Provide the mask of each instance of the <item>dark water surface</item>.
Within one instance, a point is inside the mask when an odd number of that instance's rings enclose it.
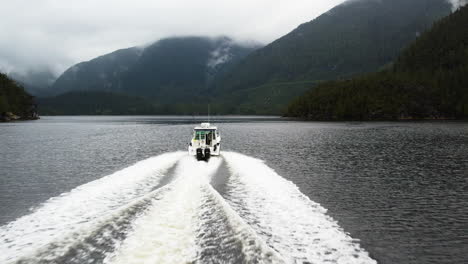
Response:
[[[310,199],[326,208],[328,212],[351,237],[360,240],[360,244],[378,263],[468,263],[468,150],[468,123],[456,122],[332,123],[299,122],[267,117],[223,117],[211,119],[221,130],[223,151],[232,151],[263,160],[280,175],[293,182]],[[0,225],[4,225],[32,212],[50,198],[58,196],[79,186],[128,167],[136,162],[165,153],[186,149],[193,126],[200,121],[189,117],[44,117],[36,122],[0,123]],[[206,202],[220,207],[215,195]],[[209,218],[211,222],[228,217],[224,215]],[[220,167],[223,177],[228,179],[226,167]],[[219,191],[228,200],[229,195]],[[207,211],[207,215],[215,213]]]

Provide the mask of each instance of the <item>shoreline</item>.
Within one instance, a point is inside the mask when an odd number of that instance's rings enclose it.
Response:
[[[31,115],[31,116],[26,117],[17,115],[11,112],[8,112],[0,114],[0,122],[6,123],[7,122],[26,121],[36,120],[40,119],[40,117],[37,113],[33,112]]]

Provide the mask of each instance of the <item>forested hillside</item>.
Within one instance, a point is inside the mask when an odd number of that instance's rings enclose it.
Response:
[[[41,114],[182,114],[205,113],[209,102],[216,104],[217,100],[212,102],[213,96],[211,92],[213,83],[224,76],[234,66],[243,58],[257,48],[259,44],[244,44],[238,43],[227,37],[210,38],[206,37],[173,37],[158,41],[153,44],[143,48],[132,48],[120,50],[73,66],[60,76],[52,88],[57,96],[39,99]],[[223,113],[227,113],[224,106],[220,105]]]
[[[337,81],[324,83],[313,89],[303,96],[292,102],[287,111],[287,115],[322,120],[332,120],[355,119],[364,120],[387,119],[440,118],[468,118],[468,6],[466,6],[436,23],[431,30],[423,34],[409,47],[403,51],[394,65],[389,69],[374,74],[370,74],[344,81]]]
[[[330,80],[336,80],[391,67],[401,51],[439,19],[451,13],[451,5],[445,0],[352,0],[344,3],[315,19],[300,26],[285,36],[262,48],[257,46],[240,44],[226,37],[211,38],[205,37],[178,37],[163,39],[144,48],[132,48],[115,52],[71,67],[56,81],[53,87],[56,94],[72,91],[102,91],[135,97],[143,97],[150,102],[166,106],[163,112],[153,112],[159,114],[168,111],[173,114],[187,113],[195,113],[211,104],[213,112],[221,114],[280,114],[285,111],[289,102],[312,87]],[[48,104],[60,105],[51,99],[42,101]],[[71,99],[76,97],[56,97],[55,99]],[[45,109],[52,106],[44,105]],[[84,101],[88,97],[81,97]]]
[[[152,97],[154,101],[161,103],[172,103],[182,100],[192,100],[194,96],[206,94],[213,80],[219,78],[241,59],[258,47],[257,45],[247,45],[239,44],[226,37],[211,38],[205,37],[174,37],[160,40],[146,47],[123,49],[101,56],[90,61],[77,64],[71,67],[59,77],[52,87],[53,93],[58,94],[73,91],[104,91],[139,96]]]
[[[100,91],[75,91],[48,98],[38,98],[40,112],[44,115],[121,115],[144,114],[151,114],[160,110],[157,105],[154,105],[142,98],[134,97],[117,93]]]
[[[0,73],[0,121],[6,121],[24,119],[36,119],[37,117],[34,101],[32,96],[25,92],[24,88],[22,87],[2,73]]]
[[[119,76],[126,73],[136,62],[139,58],[143,49],[134,47],[133,48],[123,49],[101,56],[86,62],[79,63],[71,67],[67,70],[55,81],[50,90],[55,95],[71,91],[110,91],[117,92],[123,90]]]
[[[286,106],[288,101],[304,92],[312,86],[322,81],[348,77],[358,74],[375,71],[391,64],[397,57],[400,51],[410,43],[421,33],[430,27],[432,23],[451,12],[451,5],[445,0],[360,0],[358,1],[347,1],[312,21],[301,25],[290,33],[259,50],[255,51],[238,65],[223,79],[218,83],[216,93],[222,97],[236,99],[233,103],[241,114],[252,110],[258,113],[278,112],[281,108]]]
[[[202,114],[206,114],[208,104],[194,103],[176,103],[168,104],[159,102],[147,97],[146,98],[113,92],[97,91],[72,91],[57,96],[44,98],[38,98],[39,110],[42,115],[143,115],[166,114],[178,114],[183,115]]]
[[[126,74],[121,77],[125,93],[141,96],[149,96],[162,103],[191,102],[207,101],[211,96],[209,92],[213,80],[222,77],[230,68],[256,48],[256,46],[245,46],[237,44],[229,38],[223,37],[218,38],[192,37],[180,37],[161,40],[146,48],[135,66]]]

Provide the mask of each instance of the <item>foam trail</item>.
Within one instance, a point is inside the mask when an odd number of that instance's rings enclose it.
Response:
[[[67,193],[50,199],[34,212],[18,219],[0,228],[0,263],[11,263],[31,256],[53,244],[73,234],[74,236],[70,243],[75,242],[81,231],[94,227],[100,218],[108,218],[110,214],[142,195],[150,191],[156,186],[167,171],[171,167],[186,153],[183,152],[174,152],[147,159],[113,174],[80,186]],[[65,253],[58,250],[54,254]],[[65,251],[67,246],[63,246]]]
[[[326,215],[326,209],[311,200],[299,191],[298,187],[291,182],[283,178],[260,160],[236,153],[224,151],[223,155],[231,172],[231,176],[227,184],[227,192],[225,196],[228,202],[233,208],[257,233],[261,237],[289,263],[324,263],[328,262],[335,263],[376,263],[360,246],[357,240],[352,239],[332,218]]]
[[[202,188],[208,184],[211,176],[216,172],[221,163],[221,158],[212,157],[209,162],[198,162],[192,157],[186,157],[178,163],[176,170],[176,179],[166,187],[170,190],[159,200],[155,200],[145,215],[134,221],[133,230],[114,254],[110,255],[105,259],[105,263],[174,263],[189,263],[195,260],[197,253],[196,237],[197,221],[197,213],[202,203]]]
[[[215,189],[211,185],[207,185],[202,188],[203,195],[203,200],[202,205],[199,211],[199,219],[200,223],[197,237],[198,251],[197,263],[284,263],[284,260],[260,238],[250,226],[235,212]]]
[[[101,263],[106,256],[121,244],[122,240],[126,237],[132,221],[138,217],[144,209],[148,207],[154,199],[160,199],[166,193],[168,188],[165,185],[147,194],[138,198],[116,210],[112,211],[104,217],[101,217],[93,222],[92,226],[85,226],[81,229],[62,237],[61,239],[42,248],[33,255],[21,258],[17,263],[26,264],[30,263],[33,264],[56,264],[67,263],[71,264],[92,263]]]

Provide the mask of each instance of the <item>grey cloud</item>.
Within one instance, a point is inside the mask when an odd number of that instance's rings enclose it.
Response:
[[[452,5],[454,11],[461,7],[462,7],[468,3],[468,0],[448,0]]]
[[[208,36],[227,35],[239,41],[246,41],[250,40],[267,43],[287,33],[302,23],[310,20],[345,0],[295,0],[291,1],[277,0],[198,0],[175,0],[171,1],[153,0],[42,0],[38,1],[20,0],[2,2],[2,18],[0,22],[0,31],[3,35],[0,39],[0,71],[26,73],[30,71],[41,71],[48,69],[57,75],[74,63],[91,59],[97,56],[122,48],[147,44],[164,37],[178,35],[204,35]]]

